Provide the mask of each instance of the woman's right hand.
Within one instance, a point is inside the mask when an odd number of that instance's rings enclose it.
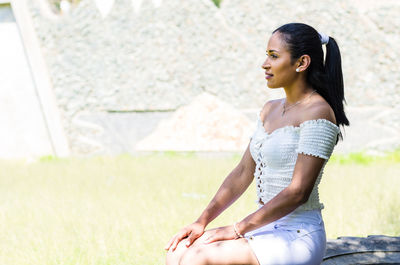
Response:
[[[178,233],[173,236],[167,244],[165,248],[167,250],[173,249],[172,250],[173,252],[176,248],[178,244],[182,239],[187,238],[186,247],[188,247],[198,238],[204,233],[205,227],[204,225],[198,222],[195,222],[181,229]]]

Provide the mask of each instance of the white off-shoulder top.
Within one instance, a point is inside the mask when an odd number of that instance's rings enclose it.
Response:
[[[298,154],[305,154],[326,159],[320,171],[312,191],[307,202],[298,207],[296,211],[306,210],[323,209],[324,207],[319,199],[318,186],[322,177],[324,168],[333,151],[340,130],[337,125],[325,119],[308,120],[303,122],[298,126],[294,126],[290,125],[279,128],[270,133],[266,132],[260,117],[260,113],[258,113],[256,130],[251,137],[250,146],[250,152],[256,164],[254,175],[256,183],[258,202],[262,201],[264,204],[268,202],[291,183],[294,169]]]

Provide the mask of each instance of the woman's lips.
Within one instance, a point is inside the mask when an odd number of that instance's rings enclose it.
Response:
[[[268,79],[272,78],[274,76],[271,74],[265,74],[265,78]]]

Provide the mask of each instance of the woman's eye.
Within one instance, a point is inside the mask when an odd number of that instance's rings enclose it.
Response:
[[[266,55],[274,59],[279,58],[274,54],[269,54],[267,53]]]

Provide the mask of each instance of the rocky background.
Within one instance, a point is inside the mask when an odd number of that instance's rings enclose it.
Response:
[[[347,110],[352,126],[345,130],[349,139],[338,148],[344,152],[364,150],[388,150],[400,145],[400,83],[398,59],[400,55],[400,1],[392,0],[371,1],[367,0],[330,0],[320,1],[224,0],[219,8],[210,0],[164,1],[147,1],[117,0],[106,10],[93,0],[82,0],[67,13],[54,16],[45,15],[37,0],[32,0],[28,3],[47,64],[65,128],[73,154],[121,153],[142,150],[198,150],[221,151],[244,150],[255,123],[255,116],[267,100],[283,96],[282,90],[270,90],[266,85],[261,65],[265,57],[265,50],[269,36],[276,27],[289,22],[304,22],[333,37],[338,41],[342,54]],[[202,130],[198,140],[191,142],[194,132]],[[220,123],[209,120],[216,117],[221,118]]]

